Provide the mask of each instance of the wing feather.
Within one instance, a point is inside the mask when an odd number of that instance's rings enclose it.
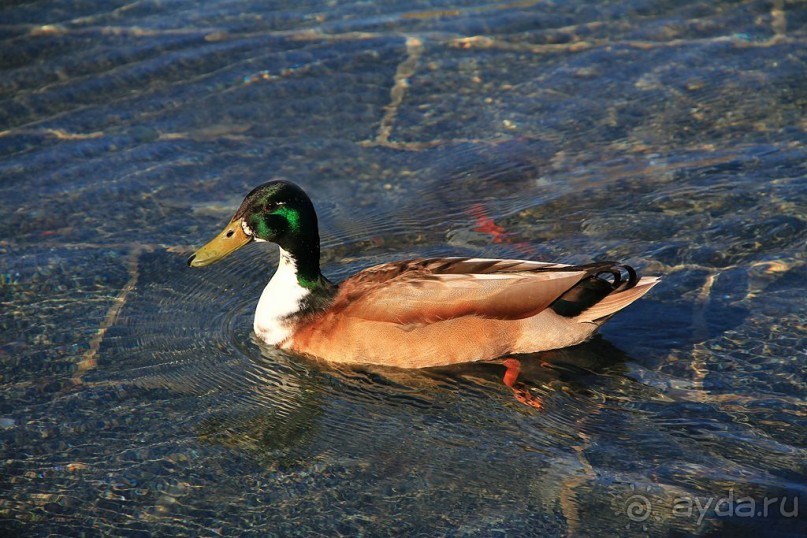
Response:
[[[438,258],[385,264],[373,267],[359,273],[342,284],[333,306],[342,315],[368,320],[398,323],[403,325],[428,323],[470,315],[496,319],[520,319],[534,315],[544,309],[588,274],[571,266],[567,272],[562,265],[514,260],[500,260],[453,258]]]

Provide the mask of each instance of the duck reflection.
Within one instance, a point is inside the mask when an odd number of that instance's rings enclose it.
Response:
[[[511,391],[516,401],[538,410],[543,407],[543,398],[550,397],[553,392],[561,391],[567,394],[590,398],[593,394],[590,385],[591,379],[607,371],[611,375],[618,372],[626,373],[627,369],[619,366],[630,360],[626,354],[599,336],[590,341],[574,347],[537,353],[509,356],[496,361],[463,364],[448,368],[433,369],[445,375],[452,375],[474,380],[478,383],[490,383],[498,378],[503,385]]]
[[[576,400],[579,412],[595,414],[602,401],[600,387],[616,377],[631,384],[639,384],[624,377],[630,357],[599,336],[585,344],[561,350],[509,357],[494,361],[480,362],[417,370],[372,366],[335,365],[300,357],[292,357],[272,347],[261,345],[261,354],[252,359],[249,394],[229,404],[226,411],[218,412],[201,423],[197,432],[204,441],[248,450],[270,467],[293,465],[305,461],[330,448],[336,438],[362,434],[364,430],[376,428],[366,413],[377,413],[382,423],[384,415],[393,414],[392,407],[421,408],[414,413],[454,413],[458,404],[473,407],[475,413],[499,414],[513,407],[521,413],[544,413],[543,407],[557,395]],[[357,416],[346,416],[353,411]]]

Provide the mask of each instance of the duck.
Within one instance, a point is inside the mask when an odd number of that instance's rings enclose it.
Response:
[[[634,267],[609,260],[576,265],[527,260],[460,257],[431,257],[389,262],[366,268],[335,285],[320,270],[320,239],[317,215],[312,201],[300,186],[285,180],[274,180],[256,187],[247,195],[222,232],[192,254],[186,263],[195,269],[213,264],[252,242],[271,242],[279,246],[279,264],[257,302],[253,327],[256,337],[266,344],[299,355],[332,363],[376,365],[403,368],[422,368],[500,359],[511,356],[565,348],[588,341],[609,318],[641,297],[660,281],[658,277],[638,276]]]

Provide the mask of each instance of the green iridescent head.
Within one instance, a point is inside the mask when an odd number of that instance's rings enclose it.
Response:
[[[256,188],[247,195],[232,220],[242,219],[245,233],[255,239],[278,243],[283,247],[285,242],[297,240],[300,234],[309,234],[316,231],[316,214],[312,203],[306,193],[298,186],[287,181],[278,180],[266,183]]]
[[[305,192],[298,186],[288,181],[276,180],[264,184],[252,190],[246,197],[224,230],[215,238],[190,257],[188,264],[193,267],[201,267],[215,262],[225,257],[253,240],[274,242],[286,251],[301,265],[315,265],[318,273],[319,253],[319,237],[316,213],[313,204]]]

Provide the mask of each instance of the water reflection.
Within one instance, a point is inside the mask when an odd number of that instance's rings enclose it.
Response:
[[[374,435],[373,427],[381,414],[399,412],[402,407],[411,412],[441,413],[467,399],[486,399],[489,405],[501,405],[514,410],[546,413],[548,423],[564,419],[548,417],[562,404],[551,404],[553,411],[520,410],[502,382],[506,368],[498,361],[412,371],[403,369],[363,366],[338,366],[299,358],[291,359],[278,350],[262,346],[262,356],[253,359],[253,368],[245,373],[250,386],[234,405],[205,422],[201,429],[203,438],[230,445],[247,446],[275,465],[277,455],[287,456],[298,451],[309,452],[305,441],[313,436],[308,430],[318,429],[323,412],[336,404],[349,407],[371,405],[377,408],[371,417],[355,412],[340,418],[340,422],[316,434],[326,444],[362,446],[364,435]],[[606,399],[596,386],[598,376],[624,374],[619,367],[628,357],[600,338],[593,342],[576,348],[519,357],[522,366],[519,381],[547,402],[553,402],[553,394],[557,392],[572,398],[590,400],[592,408]],[[435,414],[433,425],[437,429],[447,418]],[[290,360],[297,360],[296,370],[288,369]],[[348,435],[351,441],[331,439]],[[560,423],[557,433],[569,426]]]

